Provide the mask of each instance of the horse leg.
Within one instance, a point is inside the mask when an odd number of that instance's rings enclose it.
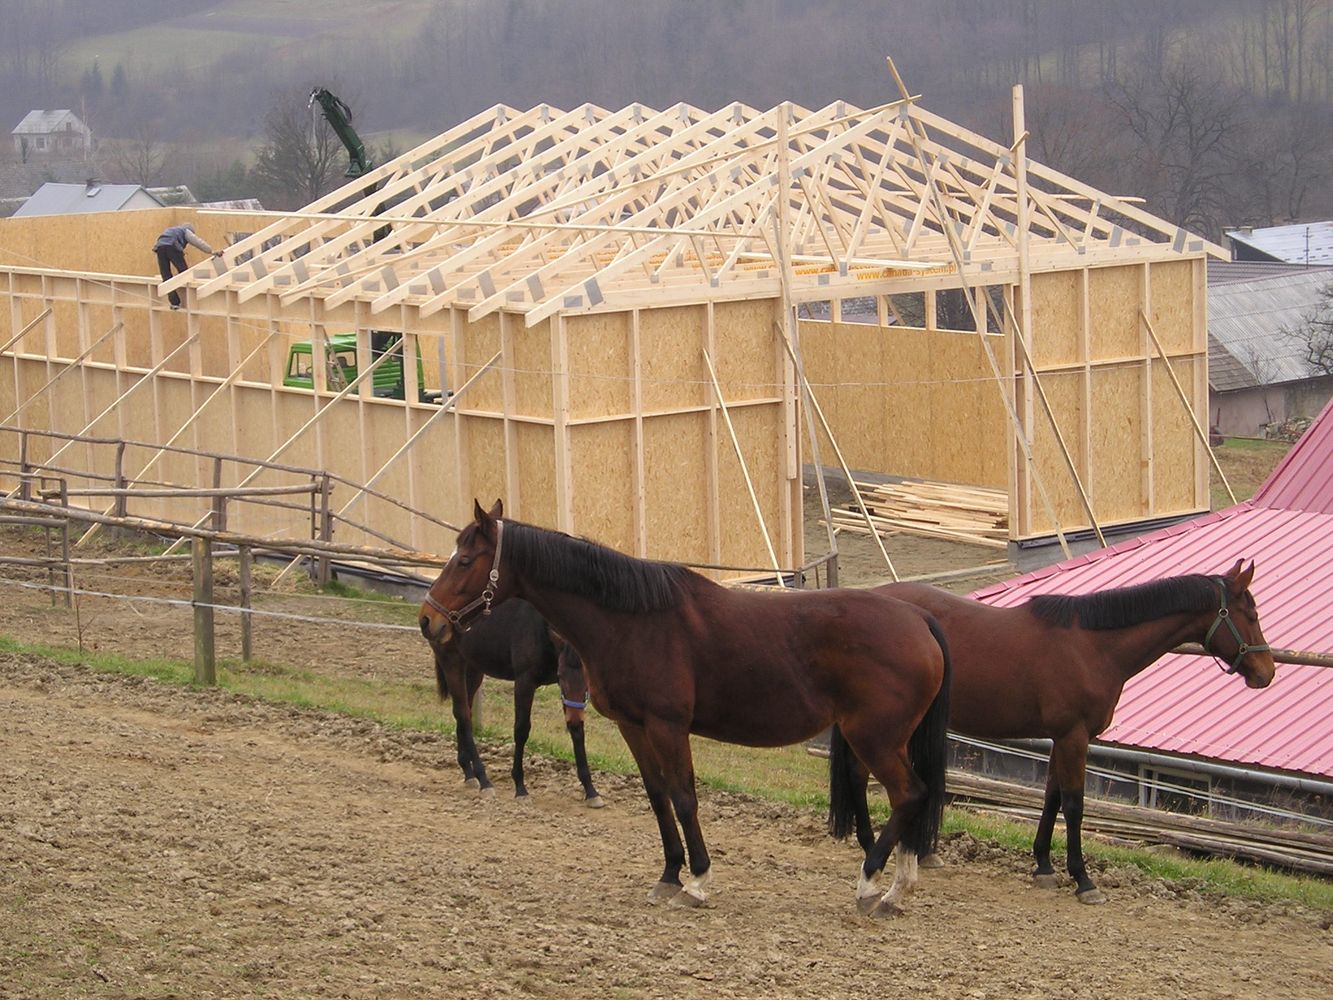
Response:
[[[1076,896],[1080,902],[1090,904],[1106,903],[1106,897],[1089,877],[1081,845],[1081,830],[1084,811],[1087,745],[1086,741],[1071,741],[1054,747],[1052,760],[1059,759],[1061,805],[1065,815],[1067,834],[1067,870],[1076,883]]]
[[[514,782],[516,798],[525,798],[529,795],[524,780],[524,753],[526,742],[530,734],[532,706],[535,694],[535,685],[531,681],[532,673],[524,673],[516,677],[514,688],[514,700],[515,712],[513,736],[514,740],[514,754],[511,775]]]
[[[637,764],[644,787],[657,822],[665,859],[664,868],[660,879],[650,892],[649,899],[654,902],[673,898],[681,892],[680,872],[685,862],[685,849],[679,834],[659,762],[643,728],[627,723],[620,723],[618,727]]]
[[[853,742],[853,747],[875,777],[884,787],[891,804],[890,818],[867,853],[859,874],[856,896],[859,911],[870,916],[890,916],[902,913],[905,900],[915,887],[918,874],[918,860],[915,852],[904,848],[900,843],[904,831],[916,818],[925,804],[926,786],[911,768],[905,747],[890,751],[875,747],[872,738],[858,732],[863,744],[870,743],[872,751]],[[882,891],[880,879],[890,853],[896,851],[894,878],[888,891]],[[849,742],[857,738],[847,732]]]
[[[585,727],[582,709],[565,708],[566,724],[570,736],[576,763],[576,770],[585,795],[585,804],[590,808],[603,808],[606,804],[595,788],[587,758],[585,746]]]
[[[1061,804],[1061,793],[1056,771],[1055,752],[1054,747],[1049,764],[1042,811],[1033,845],[1033,853],[1036,866],[1033,872],[1033,878],[1036,885],[1042,888],[1056,888],[1059,882],[1051,861],[1051,849],[1053,834]]]
[[[493,787],[475,744],[472,723],[472,707],[482,680],[481,671],[465,670],[466,677],[460,678],[462,690],[456,695],[451,691],[451,701],[456,724],[456,738],[459,749],[459,762],[463,769],[466,786],[480,789],[483,794],[493,794]]]
[[[698,802],[688,730],[683,727],[650,718],[644,730],[660,764],[666,788],[687,847],[691,878],[671,902],[691,907],[702,906],[706,901],[706,886],[711,877],[711,861],[702,834],[698,818]]]

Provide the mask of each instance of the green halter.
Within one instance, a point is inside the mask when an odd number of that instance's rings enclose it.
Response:
[[[1224,672],[1229,675],[1236,673],[1243,658],[1249,652],[1271,651],[1269,644],[1249,645],[1244,641],[1227,608],[1227,594],[1225,581],[1220,579],[1215,581],[1219,586],[1221,603],[1215,619],[1207,631],[1202,645],[1204,649],[1220,661],[1221,659],[1216,653],[1209,649],[1209,645],[1219,626],[1225,622],[1238,646],[1235,656]]]

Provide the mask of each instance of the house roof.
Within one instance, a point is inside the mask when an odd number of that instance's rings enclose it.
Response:
[[[1257,387],[1259,383],[1251,371],[1210,333],[1208,337],[1208,380],[1210,388],[1215,391],[1225,391]]]
[[[12,131],[13,135],[32,134],[46,134],[63,130],[65,122],[71,122],[81,130],[87,127],[70,109],[57,109],[53,110],[31,110]]]
[[[153,207],[160,207],[161,203],[138,184],[68,184],[49,182],[44,184],[14,213],[15,217],[89,213],[121,210],[138,196],[151,201]]]
[[[1307,265],[1333,265],[1333,221],[1321,221],[1245,230],[1241,229],[1227,231],[1226,236],[1235,244],[1241,244],[1276,261]]]
[[[1148,246],[1157,254],[1228,256],[1225,250],[1112,196],[1027,159],[1027,206],[1019,206],[1016,159],[1010,149],[929,113],[913,97],[866,110],[839,101],[815,111],[788,104],[763,112],[736,102],[712,113],[681,103],[660,111],[636,103],[615,112],[588,104],[568,112],[542,105],[523,112],[503,105],[491,108],[226,249],[224,256],[163,283],[163,291],[193,285],[198,297],[235,292],[241,300],[274,293],[285,303],[320,297],[329,309],[349,301],[366,302],[371,314],[408,304],[424,317],[446,308],[465,308],[472,322],[499,310],[522,315],[529,327],[556,313],[781,295],[783,247],[792,252],[790,292],[796,302],[885,293],[953,272],[959,256],[989,284],[1018,273],[1018,219],[1026,220],[1030,260],[1080,267],[1097,260],[1114,261]]]
[[[1333,406],[1329,404],[1250,501],[1111,546],[975,592],[972,597],[999,606],[1015,606],[1040,593],[1083,594],[1189,573],[1220,574],[1239,558],[1254,559],[1257,568],[1252,588],[1268,642],[1279,647],[1333,655],[1333,616],[1330,612],[1328,569],[1333,559]],[[1299,773],[1333,777],[1333,668],[1279,663],[1276,679],[1264,690],[1249,690],[1235,678],[1222,675],[1207,657],[1168,654],[1126,684],[1112,724],[1099,741]]]
[[[1322,292],[1333,283],[1333,266],[1279,271],[1247,280],[1208,284],[1207,294],[1210,343],[1210,384],[1216,389],[1239,388],[1245,381],[1235,370],[1214,372],[1213,365],[1219,362],[1225,367],[1227,362],[1211,349],[1212,338],[1249,373],[1250,385],[1265,385],[1306,379],[1314,375],[1306,359],[1305,347],[1296,333],[1323,300]]]

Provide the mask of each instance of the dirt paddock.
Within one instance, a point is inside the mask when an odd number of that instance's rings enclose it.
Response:
[[[27,656],[0,655],[0,997],[480,996],[499,997],[880,997],[1044,998],[1327,997],[1333,989],[1333,938],[1324,916],[1296,909],[1206,900],[1185,887],[1162,885],[1116,869],[1098,873],[1111,904],[1095,908],[1028,885],[1026,858],[959,837],[946,843],[947,868],[927,874],[905,917],[881,923],[859,917],[852,902],[856,852],[827,838],[817,814],[716,792],[705,793],[702,811],[717,873],[708,909],[692,912],[645,901],[661,863],[654,823],[634,780],[599,777],[609,808],[584,810],[568,766],[536,759],[531,769],[532,801],[480,797],[460,786],[448,741],[432,734],[391,731],[369,722],[108,675]]]

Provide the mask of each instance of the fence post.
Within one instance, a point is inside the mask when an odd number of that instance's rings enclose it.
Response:
[[[252,655],[251,574],[251,547],[242,545],[239,550],[239,581],[240,591],[239,602],[242,609],[240,613],[241,621],[241,653],[243,663],[249,663]]]
[[[197,537],[192,540],[192,559],[194,583],[194,656],[195,678],[197,683],[211,686],[216,684],[216,677],[212,563],[211,544],[209,540]]]
[[[332,526],[331,501],[331,479],[326,472],[320,478],[320,503],[319,540],[327,543],[331,541],[333,531]],[[318,560],[318,572],[317,583],[322,586],[329,584],[331,577],[331,559],[326,555],[321,555]]]
[[[212,522],[213,530],[221,532],[226,530],[226,498],[219,493],[213,498],[212,509]],[[222,478],[222,461],[221,457],[214,457],[213,488],[220,491]]]
[[[126,486],[124,475],[124,458],[126,443],[122,440],[117,443],[114,476],[114,488],[119,491],[125,490]],[[127,495],[123,492],[116,495],[115,502],[114,515],[119,518],[127,518]]]
[[[29,475],[28,450],[29,436],[26,430],[20,430],[19,457],[19,496],[23,501],[28,502],[32,499]]]

